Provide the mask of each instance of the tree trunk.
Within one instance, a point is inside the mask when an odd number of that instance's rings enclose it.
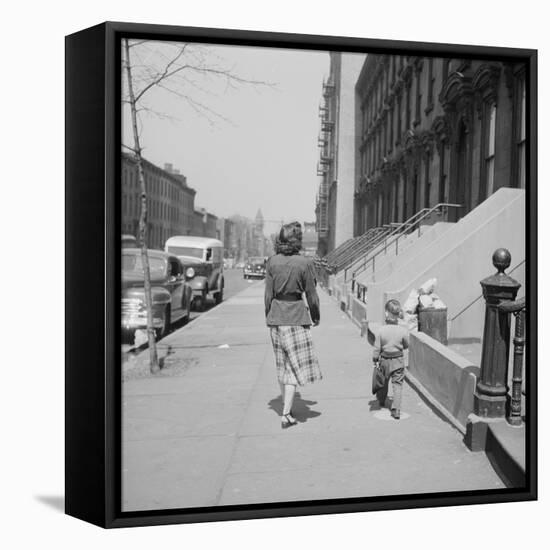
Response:
[[[156,345],[155,332],[153,325],[153,310],[149,261],[147,245],[147,197],[137,122],[137,115],[136,102],[133,87],[128,39],[124,39],[125,54],[126,60],[126,70],[128,82],[129,96],[129,101],[131,112],[134,142],[134,147],[138,169],[138,180],[141,193],[141,207],[139,223],[139,237],[141,249],[141,255],[144,272],[144,284],[145,302],[147,313],[147,330],[150,359],[150,372],[155,373],[160,370]],[[166,322],[171,322],[168,318]]]

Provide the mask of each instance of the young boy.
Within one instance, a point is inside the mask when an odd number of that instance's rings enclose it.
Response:
[[[385,325],[381,327],[375,341],[373,352],[373,360],[376,368],[378,361],[385,378],[384,387],[378,391],[376,395],[381,407],[384,407],[388,391],[388,386],[391,378],[393,393],[393,400],[391,410],[391,416],[396,420],[400,419],[401,398],[404,373],[403,351],[408,348],[408,329],[398,324],[401,313],[401,307],[399,301],[392,299],[385,304]]]

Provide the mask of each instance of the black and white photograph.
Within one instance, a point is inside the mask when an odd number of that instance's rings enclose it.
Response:
[[[302,2],[97,0],[72,5],[29,1],[4,8],[2,213],[3,249],[2,444],[2,546],[9,549],[148,550],[171,548],[242,550],[323,550],[390,547],[396,550],[462,550],[541,547],[550,510],[549,419],[545,393],[550,384],[548,332],[548,184],[550,41],[543,3],[487,1]]]
[[[120,38],[120,242],[121,512],[133,512],[427,495],[498,494],[527,487],[529,380],[528,298],[530,181],[529,176],[529,68],[525,60],[499,55],[422,53],[395,48],[349,51],[257,46],[130,37]]]

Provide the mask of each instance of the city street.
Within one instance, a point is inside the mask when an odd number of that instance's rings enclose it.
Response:
[[[257,281],[160,341],[159,352],[165,364],[159,375],[149,375],[146,351],[123,367],[123,511],[385,495],[504,488],[484,453],[471,453],[463,443],[461,434],[434,414],[409,386],[404,386],[402,420],[394,421],[386,410],[380,410],[370,391],[371,370],[369,345],[352,322],[321,289],[321,325],[312,332],[324,377],[319,383],[301,388],[293,410],[300,425],[281,431],[279,416],[281,407],[270,340],[264,320],[262,281]]]

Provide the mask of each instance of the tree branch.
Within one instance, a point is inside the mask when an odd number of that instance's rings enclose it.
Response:
[[[184,55],[187,44],[184,44],[180,49],[180,50],[176,57],[171,60],[166,66],[163,72],[146,86],[140,92],[136,94],[135,98],[136,104],[140,100],[143,95],[150,89],[164,80],[175,74],[186,67],[185,65],[178,68],[171,72],[170,73],[170,68]]]

